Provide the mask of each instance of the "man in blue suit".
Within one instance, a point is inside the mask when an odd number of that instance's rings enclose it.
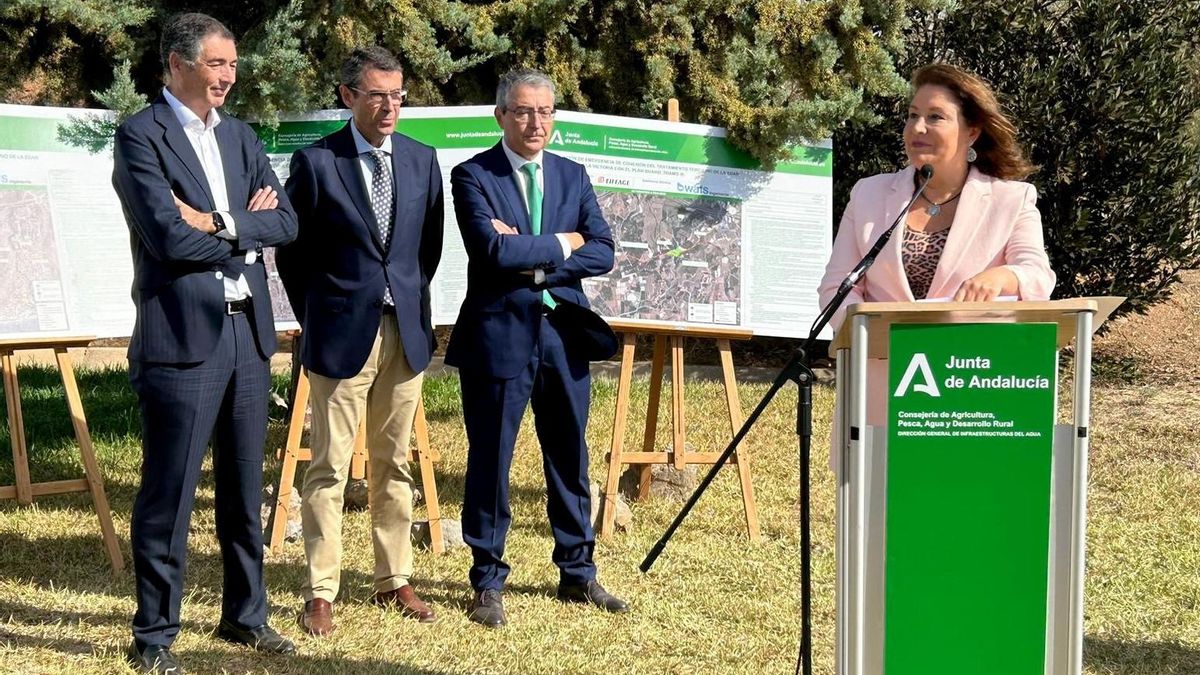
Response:
[[[467,292],[447,350],[446,363],[459,368],[465,424],[469,443],[463,511],[463,534],[474,555],[469,577],[475,593],[467,613],[471,620],[492,628],[506,624],[501,592],[510,567],[503,560],[505,538],[510,525],[509,476],[516,435],[527,404],[532,404],[547,484],[547,511],[555,542],[552,559],[559,568],[558,598],[562,601],[588,603],[612,612],[628,611],[627,603],[606,592],[596,580],[585,433],[590,400],[589,347],[582,342],[574,320],[588,304],[579,280],[609,272],[614,264],[614,244],[586,172],[580,164],[544,151],[553,127],[555,92],[553,82],[541,72],[524,70],[507,73],[499,83],[495,116],[504,133],[501,143],[454,168],[451,179],[455,213],[469,259]]]
[[[302,516],[308,571],[299,623],[307,633],[323,637],[334,629],[332,604],[339,593],[343,496],[360,420],[366,416],[370,503],[375,561],[373,602],[425,623],[435,621],[434,611],[417,596],[409,582],[414,567],[411,540],[413,479],[408,462],[409,440],[422,388],[422,376],[434,347],[429,284],[441,258],[445,199],[435,150],[394,131],[404,97],[402,64],[384,48],[354,49],[341,69],[340,96],[353,115],[343,128],[294,154],[286,189],[298,215],[300,233],[295,243],[280,249],[277,264],[295,313],[302,326],[302,360],[312,384],[312,460],[304,477]]]
[[[296,236],[296,218],[271,169],[260,141],[246,124],[217,112],[236,79],[237,51],[231,32],[216,20],[203,14],[182,14],[167,21],[159,49],[169,83],[152,105],[123,122],[116,133],[113,182],[129,226],[135,276],[132,293],[137,315],[128,351],[131,384],[139,399],[143,432],[142,480],[131,518],[131,540],[136,580],[137,608],[128,658],[141,672],[176,673],[180,669],[169,648],[178,633],[189,524],[204,453],[212,438],[216,526],[224,567],[223,603],[217,636],[267,652],[292,653],[294,646],[268,626],[260,516],[263,459],[269,392],[269,356],[277,349],[271,303],[261,258],[262,248],[286,243]]]

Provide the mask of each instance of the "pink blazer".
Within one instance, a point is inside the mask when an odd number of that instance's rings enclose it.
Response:
[[[1045,251],[1040,215],[1036,207],[1036,189],[1028,183],[995,179],[971,167],[944,249],[926,297],[931,298],[952,298],[964,281],[987,269],[1004,265],[1017,276],[1020,300],[1048,300],[1056,281]],[[832,253],[818,290],[821,306],[832,298],[840,283],[899,214],[914,191],[913,166],[896,173],[876,175],[859,181],[853,188],[834,242]],[[840,329],[847,307],[858,302],[914,302],[902,263],[901,250],[904,226],[902,222],[867,273],[854,288],[830,323],[835,331]],[[870,359],[868,366],[868,425],[880,425],[886,423],[886,360]],[[834,429],[831,460],[832,467],[839,441]]]
[[[971,167],[959,200],[957,211],[927,296],[931,298],[953,297],[963,282],[986,269],[1004,265],[1017,276],[1021,300],[1047,300],[1056,282],[1045,251],[1040,215],[1036,207],[1036,189],[1028,183],[996,179]],[[840,282],[895,219],[914,191],[912,166],[896,173],[876,175],[859,181],[852,189],[818,293],[822,306],[834,295]],[[902,222],[863,279],[850,294],[830,324],[837,331],[840,327],[847,307],[858,302],[914,302],[902,264],[901,251],[904,226]]]

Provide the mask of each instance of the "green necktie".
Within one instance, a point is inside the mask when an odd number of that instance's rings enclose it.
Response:
[[[527,176],[527,188],[528,208],[532,235],[541,235],[542,215],[542,204],[543,198],[542,189],[538,186],[537,175],[538,165],[534,162],[528,162],[521,167]],[[544,304],[551,309],[555,308],[557,304],[548,291],[543,290],[542,295]]]

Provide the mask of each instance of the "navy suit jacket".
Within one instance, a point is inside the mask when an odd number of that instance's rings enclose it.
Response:
[[[453,169],[451,179],[455,213],[469,259],[467,291],[447,349],[446,364],[503,379],[514,377],[528,364],[540,332],[542,309],[541,291],[547,289],[558,299],[588,307],[579,280],[608,273],[614,265],[614,248],[611,231],[600,210],[590,179],[582,165],[548,152],[543,153],[543,202],[542,233],[531,235],[528,215],[511,164],[499,143]],[[586,242],[565,260],[556,233],[578,232]],[[492,217],[518,229],[519,234],[499,235],[491,224]],[[522,272],[538,268],[545,272],[544,284],[535,284],[531,275]]]
[[[313,373],[344,380],[362,371],[379,328],[386,281],[392,291],[401,342],[410,368],[422,373],[434,350],[429,284],[440,262],[444,225],[444,195],[441,172],[434,149],[400,134],[392,134],[392,170],[395,211],[389,244],[385,249],[368,196],[349,121],[344,128],[293,154],[286,190],[298,213],[300,234],[294,243],[279,250],[276,263],[293,309],[303,329],[302,362]]]
[[[229,201],[229,212],[234,219],[238,239],[231,241],[193,229],[182,218],[171,194],[199,211],[216,210],[203,169],[184,130],[162,94],[150,106],[127,119],[116,131],[113,182],[129,226],[134,269],[133,297],[137,317],[128,352],[130,360],[164,363],[197,363],[206,360],[217,344],[225,323],[224,272],[248,251],[283,244],[296,237],[296,216],[269,163],[260,140],[248,125],[225,114],[215,128]],[[243,271],[251,291],[257,344],[263,358],[269,357],[277,347],[266,273],[260,260]],[[278,192],[279,203],[276,209],[252,212],[245,209],[254,191],[268,184]]]

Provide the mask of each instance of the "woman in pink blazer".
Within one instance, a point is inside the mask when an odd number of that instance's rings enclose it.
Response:
[[[948,64],[930,64],[913,73],[913,92],[903,136],[909,166],[898,172],[861,179],[854,187],[837,232],[830,260],[818,290],[822,306],[830,300],[841,282],[897,217],[917,188],[915,169],[929,163],[935,171],[926,191],[907,211],[903,227],[897,229],[868,272],[852,291],[830,324],[838,331],[849,306],[858,302],[909,302],[920,300],[988,301],[1007,296],[1022,300],[1048,300],[1056,280],[1047,258],[1034,186],[1019,181],[1034,170],[1017,142],[1015,127],[1003,114],[993,92],[980,78]],[[874,359],[869,365],[868,423],[884,424],[886,407],[886,362]]]

